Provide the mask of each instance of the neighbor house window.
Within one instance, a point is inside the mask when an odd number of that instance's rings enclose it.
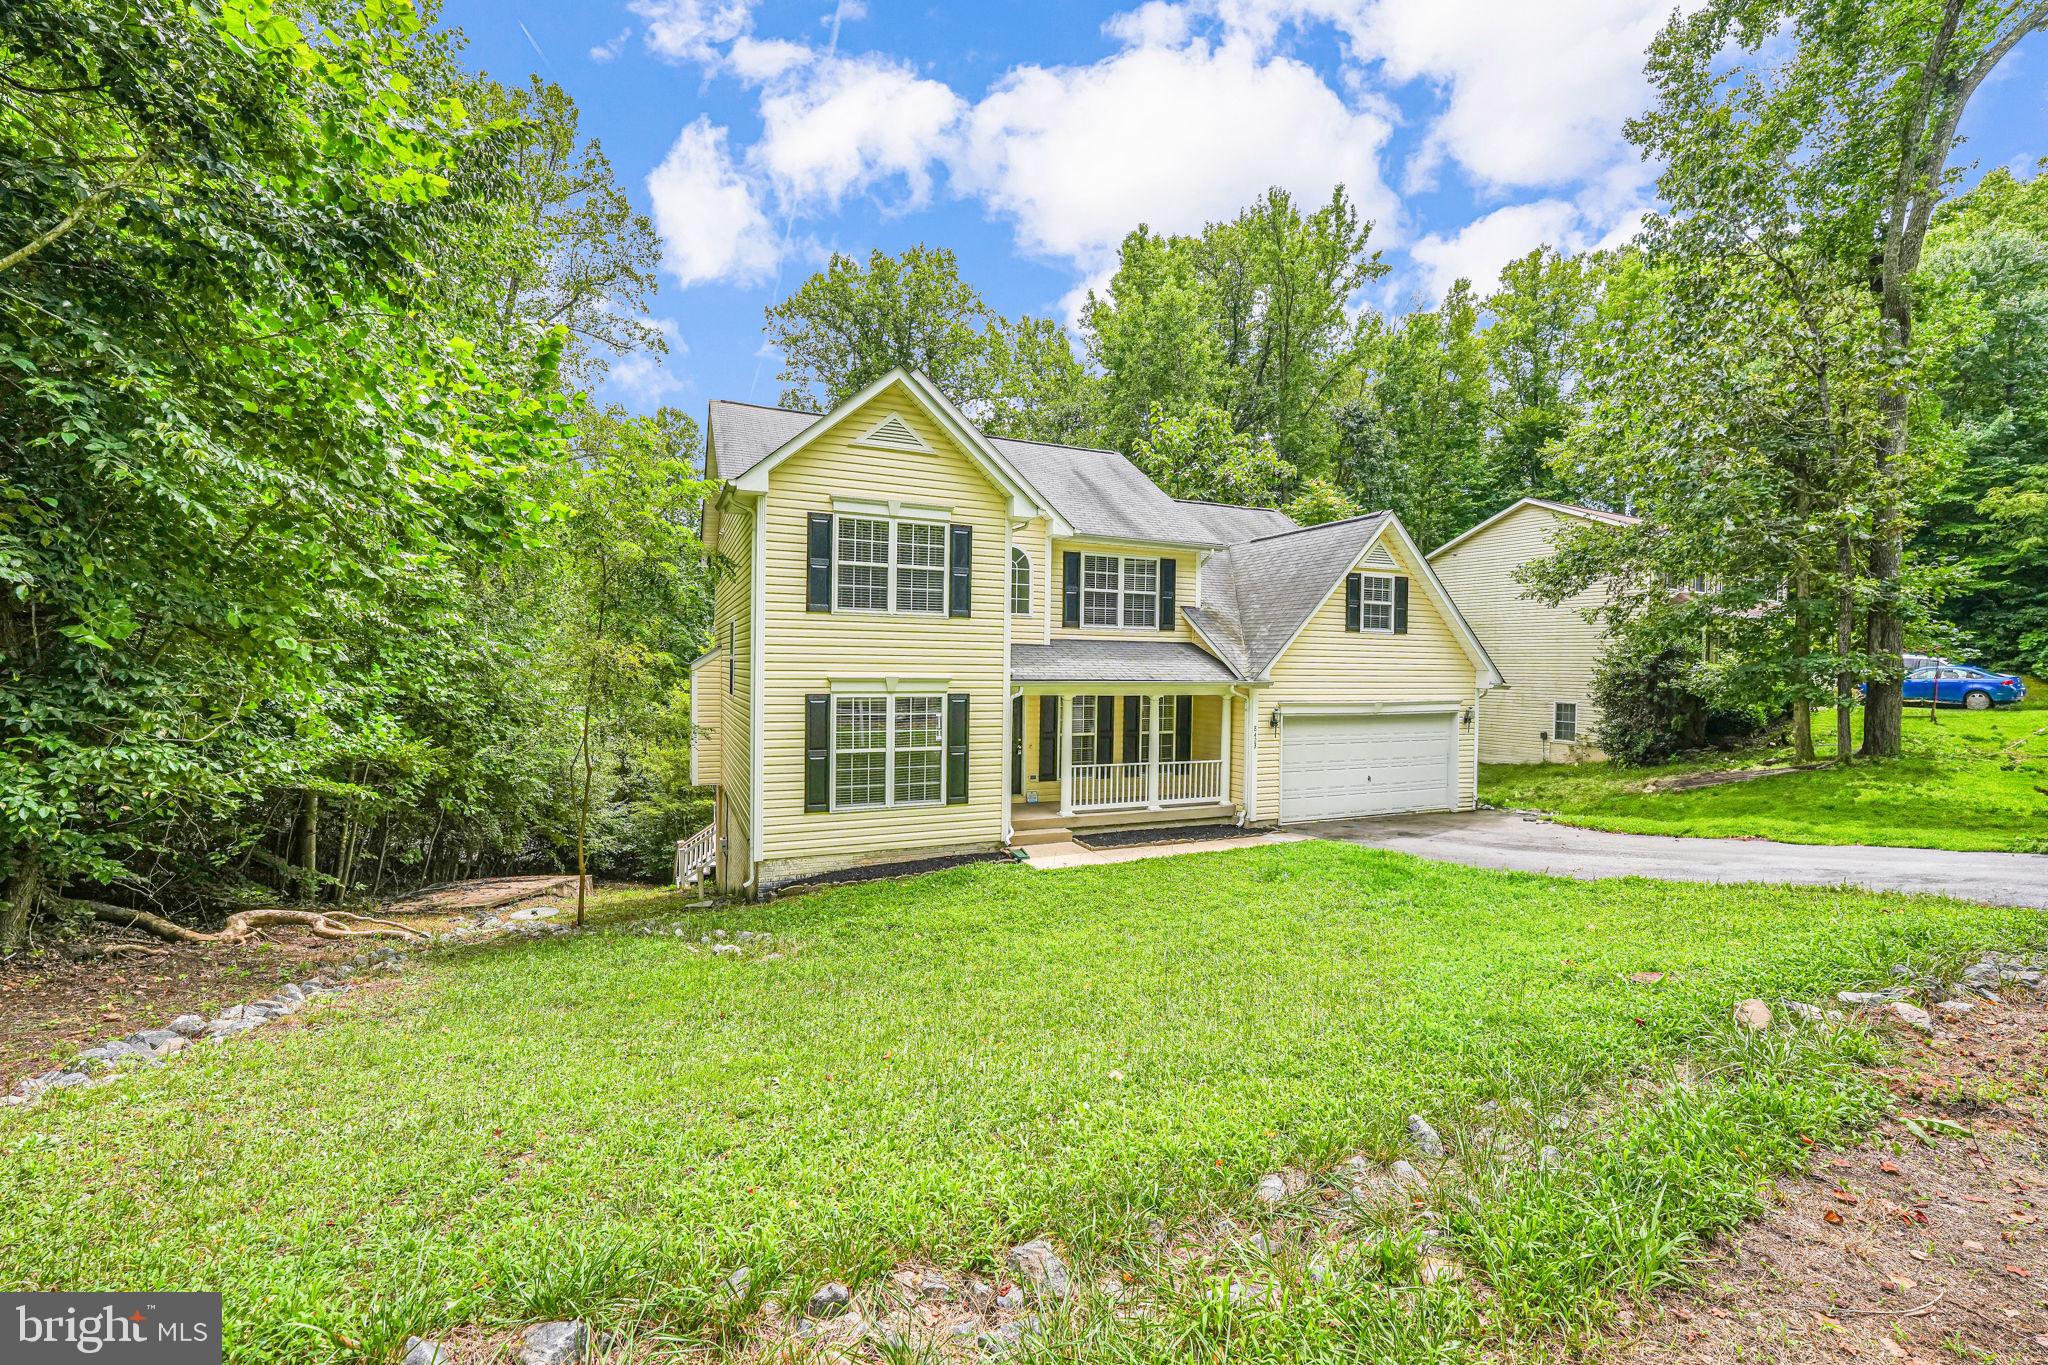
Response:
[[[1394,578],[1386,575],[1360,574],[1360,611],[1359,630],[1366,631],[1393,632]]]
[[[1010,585],[1010,610],[1013,614],[1026,615],[1031,614],[1031,566],[1029,558],[1021,549],[1013,548],[1011,552]]]
[[[1093,695],[1075,696],[1072,702],[1071,715],[1073,763],[1090,764],[1097,762],[1097,744],[1096,699]],[[1047,698],[1045,705],[1053,699]]]
[[[1155,559],[1089,554],[1082,558],[1082,626],[1156,627],[1158,620],[1159,561]]]
[[[843,516],[836,519],[835,608],[840,610],[942,614],[946,607],[946,526],[936,523]]]
[[[1576,703],[1558,702],[1554,704],[1553,738],[1560,742],[1577,742]]]
[[[937,695],[903,695],[834,697],[831,746],[833,809],[844,809],[942,802],[943,796],[944,744],[944,697]]]

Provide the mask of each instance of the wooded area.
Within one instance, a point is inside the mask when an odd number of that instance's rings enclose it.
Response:
[[[608,362],[664,344],[646,313],[659,245],[558,87],[508,88],[463,68],[460,39],[404,0],[43,0],[0,8],[0,451],[0,877],[0,953],[107,908],[210,921],[237,907],[366,900],[462,875],[573,867],[655,879],[709,804],[687,781],[687,662],[703,644],[714,565],[699,542],[701,436],[688,415],[603,409],[587,396]],[[829,406],[898,363],[918,366],[994,434],[1124,449],[1174,494],[1280,507],[1305,523],[1390,507],[1430,546],[1526,494],[1632,510],[1644,526],[1576,544],[1532,586],[1560,596],[1603,576],[1625,585],[1610,609],[1635,657],[1669,659],[1699,704],[1793,717],[1804,755],[1807,712],[1868,681],[1867,755],[1896,753],[1902,645],[2048,673],[2048,183],[1993,169],[1962,196],[1955,127],[1972,94],[2048,5],[1720,0],[1668,26],[1647,57],[1659,100],[1629,134],[1661,167],[1663,209],[1626,248],[1571,256],[1546,248],[1401,317],[1366,306],[1387,272],[1347,194],[1307,207],[1280,190],[1192,236],[1133,229],[1073,340],[1051,319],[997,314],[939,247],[833,261],[766,315],[790,406]]]

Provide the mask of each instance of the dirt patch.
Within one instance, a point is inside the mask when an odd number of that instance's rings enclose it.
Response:
[[[489,878],[427,887],[388,903],[382,913],[401,916],[473,914],[545,898],[574,900],[577,878],[572,874]]]
[[[1943,1020],[1941,1037],[1917,1042],[1880,1076],[1897,1097],[1897,1114],[1853,1151],[1818,1154],[1809,1173],[1777,1183],[1777,1208],[1713,1251],[1698,1292],[1666,1297],[1644,1331],[1609,1354],[1612,1362],[1685,1362],[1689,1365],[1819,1361],[2048,1361],[2048,1046],[2048,1006],[2013,1001],[1979,1005],[1962,1020]],[[1914,1118],[1936,1143],[1930,1148],[1903,1120]]]
[[[362,950],[364,944],[321,939],[304,929],[263,930],[247,942],[173,947],[128,931],[113,932],[93,940],[137,945],[143,952],[81,961],[50,952],[0,968],[0,1092],[95,1043],[147,1028],[158,1028],[182,1013],[213,1014],[226,1007],[265,996],[288,981],[301,980],[325,966],[340,963]]]
[[[1671,793],[1740,783],[1793,773],[1820,770],[1834,765],[1825,763],[1701,772],[1647,781],[1637,789],[1646,793]]]

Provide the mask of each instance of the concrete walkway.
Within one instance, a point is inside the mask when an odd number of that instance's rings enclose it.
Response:
[[[1758,882],[1813,885],[1851,885],[1873,889],[1940,894],[1978,903],[2048,908],[2048,855],[1857,846],[1798,845],[1759,840],[1651,836],[1579,829],[1512,812],[1482,811],[1399,816],[1326,822],[1295,827],[1301,833],[1476,867],[1544,873],[1588,880],[1632,876],[1670,880],[1724,883]]]

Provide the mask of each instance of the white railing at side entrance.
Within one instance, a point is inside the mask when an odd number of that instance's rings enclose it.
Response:
[[[675,861],[675,885],[679,890],[697,888],[712,869],[716,858],[715,821],[689,837],[677,842]]]

